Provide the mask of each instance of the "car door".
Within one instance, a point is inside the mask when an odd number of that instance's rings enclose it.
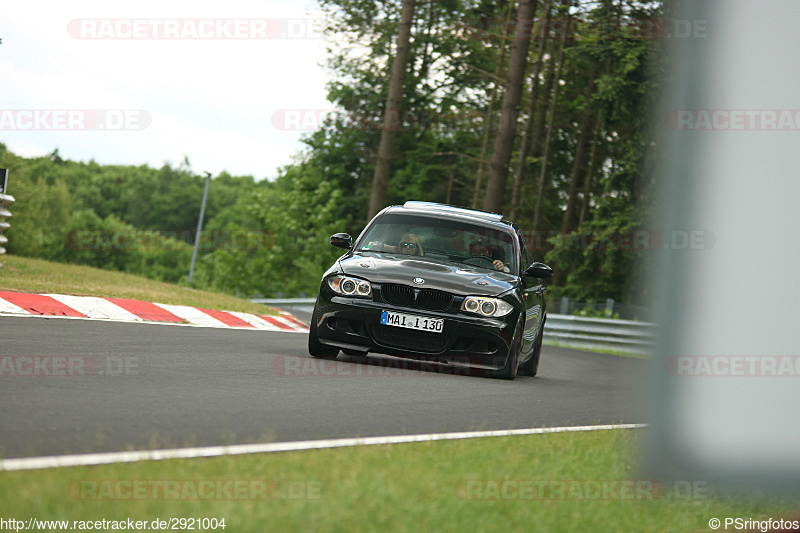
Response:
[[[544,312],[544,296],[545,286],[542,279],[521,274],[534,262],[533,254],[524,232],[517,231],[520,247],[520,253],[521,259],[520,268],[523,290],[523,299],[525,307],[524,341],[523,346],[523,359],[527,359],[528,355],[533,349],[541,324]]]

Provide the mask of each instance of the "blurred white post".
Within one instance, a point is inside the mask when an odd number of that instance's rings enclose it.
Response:
[[[712,0],[674,3],[675,19],[667,22],[667,34],[671,34],[671,69],[665,98],[653,121],[660,127],[661,167],[658,179],[663,188],[658,198],[663,249],[653,252],[661,266],[651,282],[659,288],[656,322],[663,326],[647,398],[652,406],[647,454],[655,476],[747,487],[800,490],[800,327],[800,286],[797,282],[800,258],[797,232],[800,228],[800,173],[798,163],[800,124],[800,72],[795,65],[800,43],[800,5],[796,1],[776,0],[753,1]]]

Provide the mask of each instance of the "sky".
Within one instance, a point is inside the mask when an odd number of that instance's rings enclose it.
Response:
[[[28,0],[0,4],[0,69],[4,73],[0,99],[0,141],[16,154],[28,157],[46,155],[57,149],[62,158],[111,164],[179,165],[187,158],[194,173],[251,175],[258,179],[275,179],[279,170],[304,148],[299,138],[315,128],[319,111],[331,108],[325,97],[330,72],[323,67],[327,43],[317,29],[322,16],[314,0],[213,0],[139,0],[133,3],[86,0],[56,1]]]

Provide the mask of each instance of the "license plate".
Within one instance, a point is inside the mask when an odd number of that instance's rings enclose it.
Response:
[[[441,333],[443,331],[444,319],[439,319],[406,314],[387,311],[383,311],[381,317],[381,324],[417,330]]]

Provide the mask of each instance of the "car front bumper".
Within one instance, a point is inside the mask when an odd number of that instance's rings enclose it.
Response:
[[[351,351],[380,353],[398,357],[490,370],[502,369],[509,355],[519,311],[515,311],[501,318],[488,318],[449,312],[438,312],[398,306],[369,299],[343,297],[329,291],[323,286],[312,319],[316,321],[318,339],[320,343]],[[440,318],[445,320],[442,333],[428,332],[381,324],[381,317],[383,310],[428,318]]]

